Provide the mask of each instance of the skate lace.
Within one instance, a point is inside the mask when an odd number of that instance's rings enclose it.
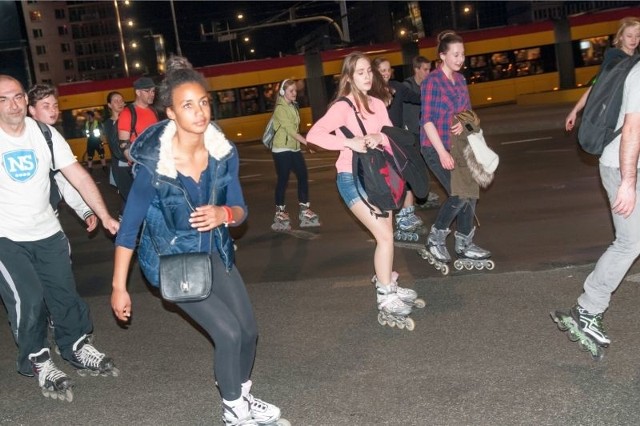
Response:
[[[276,212],[275,216],[277,220],[282,221],[288,221],[289,219],[289,215],[288,213],[283,211],[278,211],[280,212]]]
[[[316,213],[311,210],[312,209],[307,208],[302,211],[303,218],[304,217],[308,219],[312,219],[316,217],[317,215]]]
[[[51,359],[49,359],[41,363],[35,363],[36,370],[38,375],[39,384],[42,388],[47,380],[55,384],[60,378],[66,378],[66,374],[57,368]]]
[[[99,368],[102,360],[106,356],[97,350],[94,346],[86,342],[79,350],[75,352],[76,357],[81,364],[87,367],[94,368]]]

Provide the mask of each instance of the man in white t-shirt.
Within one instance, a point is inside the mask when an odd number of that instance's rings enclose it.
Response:
[[[606,147],[600,159],[600,170],[601,180],[611,204],[612,219],[615,230],[615,239],[598,261],[594,269],[584,282],[584,291],[570,313],[579,328],[600,346],[605,347],[611,344],[602,324],[603,314],[609,306],[611,295],[618,287],[631,266],[640,254],[640,208],[637,194],[640,189],[640,184],[637,179],[639,163],[640,142],[640,62],[632,68],[625,81],[622,102],[616,129],[622,128],[622,133]]]
[[[93,326],[86,303],[78,296],[69,257],[69,243],[49,202],[50,181],[49,172],[52,166],[52,156],[44,136],[34,120],[27,117],[27,96],[20,82],[7,75],[0,75],[0,295],[7,309],[14,339],[18,347],[17,363],[18,373],[29,376],[36,375],[44,394],[68,399],[72,398],[70,379],[52,363],[47,337],[47,311],[56,325],[55,338],[62,357],[75,367],[101,373],[117,372],[111,359],[95,349],[91,342]],[[98,189],[84,168],[78,163],[65,139],[51,126],[55,166],[78,191],[108,231],[115,234],[120,224],[110,216]]]

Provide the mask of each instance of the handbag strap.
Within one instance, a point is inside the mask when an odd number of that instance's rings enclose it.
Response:
[[[351,101],[351,100],[346,97],[341,97],[337,100],[339,101],[343,101],[347,103],[350,106],[354,112],[356,119],[361,130],[363,134],[363,136],[368,134],[358,114],[357,110],[355,106]]]

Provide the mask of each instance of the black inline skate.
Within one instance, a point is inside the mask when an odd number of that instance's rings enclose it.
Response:
[[[88,374],[92,376],[119,376],[119,369],[115,367],[113,360],[97,350],[92,343],[92,336],[88,335],[83,335],[75,342],[72,348],[73,352],[72,358],[67,361],[76,368],[79,375],[84,376]]]
[[[73,399],[73,383],[69,377],[54,364],[51,357],[49,348],[44,348],[40,351],[29,355],[28,358],[32,365],[32,369],[41,389],[42,394],[53,399],[65,400],[71,402]]]
[[[582,350],[589,352],[594,360],[598,361],[602,359],[604,355],[603,348],[609,347],[610,341],[607,335],[602,324],[603,314],[590,314],[583,308],[577,304],[568,311],[558,310],[550,313],[551,317],[561,331],[566,332],[570,341],[577,342]]]

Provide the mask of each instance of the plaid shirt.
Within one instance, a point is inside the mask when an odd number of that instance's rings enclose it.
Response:
[[[421,85],[421,106],[422,110],[420,125],[420,134],[421,146],[433,146],[428,138],[424,129],[424,124],[431,121],[435,126],[446,149],[450,151],[450,129],[453,119],[454,114],[471,109],[470,100],[465,78],[459,72],[454,72],[455,85],[448,79],[440,67],[434,71],[429,73]]]

